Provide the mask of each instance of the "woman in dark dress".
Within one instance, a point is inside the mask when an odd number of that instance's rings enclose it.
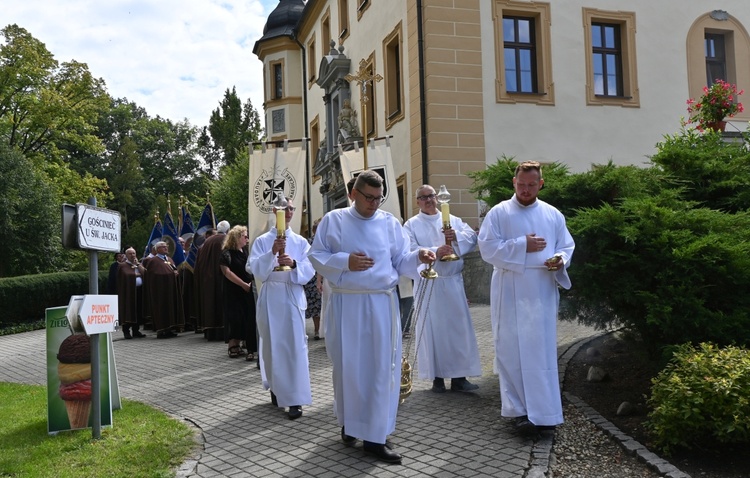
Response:
[[[223,295],[223,307],[225,334],[225,340],[228,345],[228,354],[230,358],[236,358],[242,355],[241,341],[245,340],[248,352],[246,360],[254,360],[257,349],[255,303],[252,291],[252,276],[245,270],[248,254],[247,248],[248,240],[247,228],[243,226],[235,226],[227,234],[223,244],[220,265],[224,278]]]

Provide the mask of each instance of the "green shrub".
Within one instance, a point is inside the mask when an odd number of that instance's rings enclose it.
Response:
[[[653,354],[664,344],[696,343],[708,341],[722,345],[737,344],[750,345],[750,295],[737,292],[750,289],[750,243],[737,233],[750,230],[750,213],[730,214],[714,210],[693,208],[689,203],[677,201],[669,190],[657,196],[623,200],[619,206],[605,205],[595,209],[582,210],[567,223],[577,243],[569,273],[574,286],[566,295],[561,317],[604,328],[614,323],[625,325],[638,332]]]
[[[59,273],[30,275],[7,278],[0,278],[0,328],[6,328],[19,324],[25,324],[37,321],[45,317],[45,308],[67,306],[72,295],[78,295],[87,294],[89,290],[88,272],[61,272]],[[98,288],[101,294],[105,290],[108,271],[100,271]]]
[[[665,369],[653,380],[652,393],[648,401],[651,410],[647,426],[656,446],[667,453],[677,448],[691,448],[698,444],[714,443],[721,444],[750,444],[750,351],[736,346],[721,348],[709,343],[703,343],[698,347],[684,345],[678,346],[672,359]]]

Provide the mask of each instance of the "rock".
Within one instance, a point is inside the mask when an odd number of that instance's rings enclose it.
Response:
[[[603,368],[595,366],[591,366],[588,371],[587,377],[587,381],[592,382],[601,382],[607,379],[609,376],[608,374]]]
[[[588,347],[586,350],[586,356],[590,358],[595,358],[600,356],[601,352],[595,347]]]
[[[626,401],[623,401],[619,406],[616,412],[617,416],[627,416],[632,415],[635,411],[635,407],[630,402]]]

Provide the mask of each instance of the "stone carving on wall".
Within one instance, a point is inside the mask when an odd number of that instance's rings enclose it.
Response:
[[[345,99],[342,107],[339,113],[338,119],[339,131],[347,141],[350,138],[357,138],[361,136],[357,118],[357,112],[352,109],[350,103],[350,99]]]

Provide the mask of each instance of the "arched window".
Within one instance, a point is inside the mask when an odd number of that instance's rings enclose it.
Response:
[[[744,89],[750,91],[750,64],[747,60],[750,56],[750,36],[743,25],[726,11],[715,10],[696,19],[688,32],[686,43],[689,98],[699,98],[703,93],[703,87],[712,83],[718,78],[737,85],[739,89]],[[737,115],[733,119],[746,121],[750,118],[750,114],[746,112]]]

